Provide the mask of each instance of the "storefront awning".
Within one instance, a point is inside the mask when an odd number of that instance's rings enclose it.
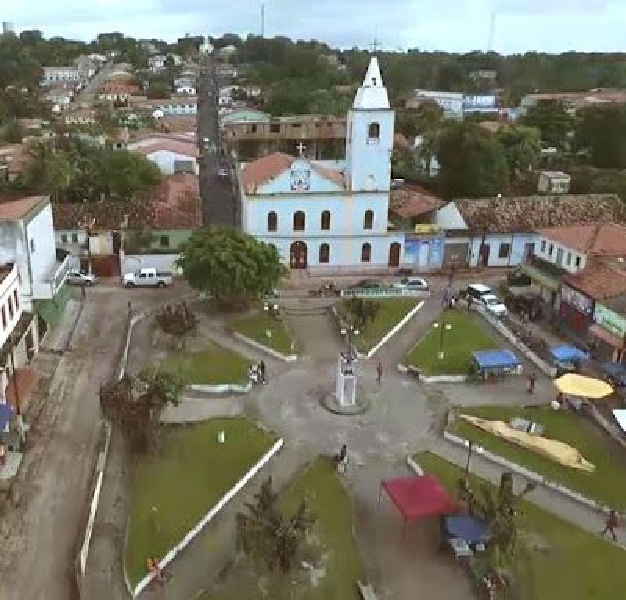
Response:
[[[521,267],[522,272],[529,276],[533,282],[543,287],[554,291],[558,291],[561,283],[560,278],[545,273],[537,267],[527,263],[523,263]]]
[[[604,342],[610,346],[617,349],[624,349],[624,339],[608,331],[599,325],[595,324],[590,326],[588,331],[594,336],[600,340]]]

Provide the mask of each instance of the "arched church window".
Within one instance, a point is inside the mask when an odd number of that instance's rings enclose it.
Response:
[[[362,246],[361,258],[361,262],[370,262],[371,258],[371,245],[368,243],[364,243]]]
[[[321,229],[324,230],[328,230],[330,229],[330,225],[331,217],[330,211],[326,210],[321,213]]]
[[[380,136],[380,124],[376,122],[374,122],[369,124],[368,131],[368,140],[379,140]]]
[[[329,263],[330,247],[328,243],[323,243],[320,245],[319,252],[319,263]]]
[[[267,220],[267,230],[270,232],[275,232],[277,231],[278,221],[277,213],[273,211],[272,211],[268,213]]]
[[[302,211],[295,211],[293,218],[293,231],[305,231],[305,213]]]
[[[365,211],[363,228],[366,229],[372,229],[373,227],[374,213],[372,210],[367,210]]]

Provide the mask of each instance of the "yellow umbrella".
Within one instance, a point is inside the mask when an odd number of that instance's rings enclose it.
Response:
[[[568,373],[553,381],[555,385],[563,394],[574,396],[584,397],[590,399],[599,399],[608,396],[613,392],[613,388],[605,382],[600,380],[572,373]]]

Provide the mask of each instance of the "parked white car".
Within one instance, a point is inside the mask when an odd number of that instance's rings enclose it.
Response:
[[[92,275],[80,272],[81,271],[70,271],[67,276],[66,281],[67,285],[88,286],[92,286],[96,285],[99,281],[98,277],[92,274]]]
[[[393,284],[393,288],[420,291],[429,291],[429,286],[426,280],[422,278],[416,277],[405,277],[398,282]]]
[[[498,317],[506,316],[508,312],[506,307],[498,297],[492,294],[486,294],[479,297],[479,302],[483,304],[483,305],[487,311]]]

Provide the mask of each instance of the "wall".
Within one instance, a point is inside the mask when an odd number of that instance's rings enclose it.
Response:
[[[52,294],[50,283],[57,266],[56,257],[56,246],[51,206],[49,202],[44,208],[29,221],[26,227],[26,237],[28,241],[27,253],[29,256],[34,288],[34,298],[51,298]]]
[[[170,271],[175,272],[176,269],[175,262],[179,255],[172,252],[172,254],[124,254],[122,261],[122,272],[127,273],[136,271],[142,268],[155,268],[162,271]]]
[[[626,335],[626,318],[609,308],[596,302],[593,317],[594,322],[614,335],[616,335],[623,339]]]
[[[444,237],[422,237],[406,236],[404,246],[404,257],[402,262],[403,266],[426,270],[440,268],[443,261],[443,250],[445,243]]]
[[[14,264],[11,271],[0,283],[0,346],[3,346],[17,323],[22,313],[22,303],[19,297],[19,281],[17,268]],[[9,302],[12,308],[13,315],[12,317],[9,308]],[[18,300],[17,304],[15,301],[16,293]]]
[[[310,189],[320,193],[331,192],[340,193],[344,190],[339,184],[323,176],[315,170],[314,166],[308,160],[302,159],[298,159],[292,163],[291,169],[288,169],[272,180],[259,186],[257,192],[259,194],[273,194],[291,191],[291,173],[297,171],[308,171],[310,174]],[[308,192],[300,192],[305,194]]]
[[[576,251],[563,245],[550,240],[544,237],[539,237],[535,246],[535,254],[540,258],[557,265],[557,255],[559,249],[563,251],[563,257],[561,267],[571,273],[576,273],[584,269],[586,264],[586,255]],[[580,265],[576,267],[576,258],[580,256]],[[569,265],[567,263],[568,257],[571,253],[571,261]],[[546,249],[542,250],[543,241]],[[552,253],[550,253],[550,246],[552,246]]]
[[[488,266],[493,267],[502,267],[518,265],[522,263],[525,257],[525,249],[527,243],[535,243],[536,248],[538,236],[533,233],[518,233],[514,234],[488,234],[485,239],[485,244],[489,244],[489,251]],[[470,267],[476,267],[479,263],[479,254],[482,241],[482,235],[474,236],[471,239],[471,248]],[[500,244],[510,244],[510,249],[509,256],[502,258],[499,257]]]
[[[172,252],[177,251],[180,245],[188,240],[193,230],[187,229],[176,229],[172,230],[153,230],[154,240],[149,249],[157,250],[164,252],[167,250],[171,250]],[[167,237],[168,245],[161,245],[161,237]]]
[[[170,175],[175,173],[174,164],[177,161],[190,161],[194,162],[194,172],[197,176],[199,173],[199,166],[195,156],[189,156],[176,153],[166,150],[158,150],[149,154],[147,158],[158,166],[163,174]]]
[[[57,247],[66,250],[76,256],[80,255],[82,253],[86,238],[86,232],[83,228],[78,230],[55,230],[55,242]]]
[[[244,221],[247,233],[272,238],[288,237],[292,239],[311,236],[387,234],[389,193],[366,192],[355,194],[343,193],[334,194],[304,194],[300,193],[282,194],[278,197],[266,196],[255,196],[243,201]],[[293,216],[296,211],[303,211],[305,215],[305,232],[293,232]],[[270,211],[276,211],[278,218],[277,232],[267,232],[267,216]],[[321,213],[326,210],[331,212],[330,231],[321,230]],[[367,210],[372,210],[374,214],[372,230],[364,230],[364,215]]]

